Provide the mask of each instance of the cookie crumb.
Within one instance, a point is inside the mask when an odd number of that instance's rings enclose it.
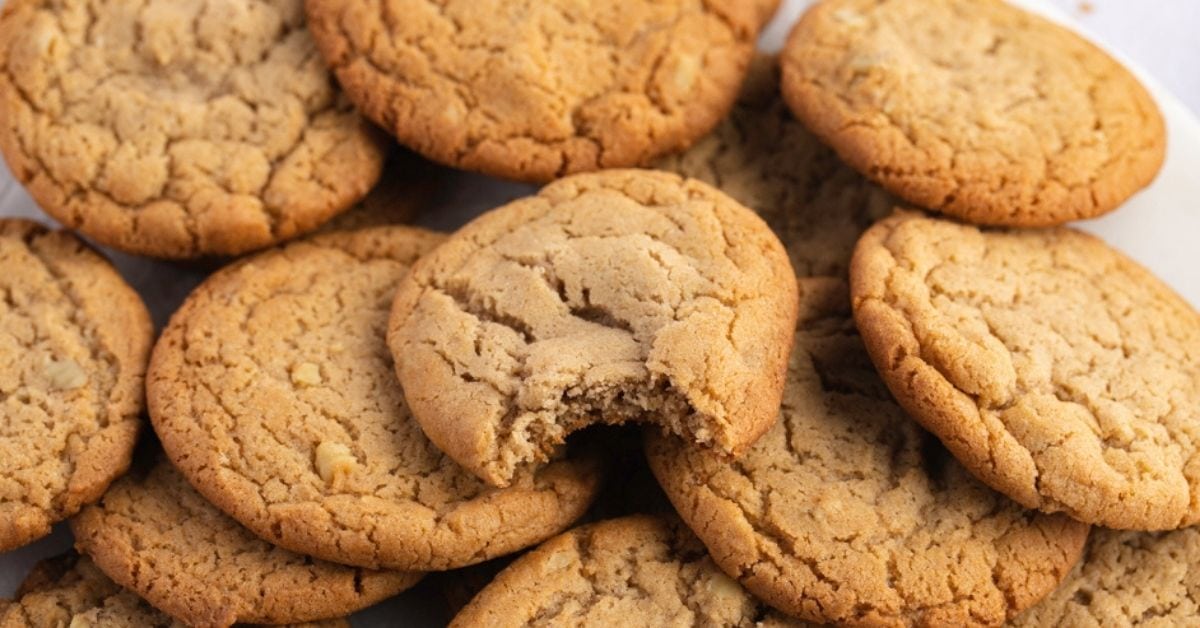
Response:
[[[68,628],[92,628],[93,624],[85,615],[74,615],[72,618]]]
[[[68,358],[63,360],[48,360],[44,372],[53,390],[72,390],[82,387],[87,381],[87,377],[81,366],[73,360]]]
[[[301,387],[316,386],[321,384],[323,380],[321,376],[319,367],[315,364],[310,362],[304,362],[293,367],[291,371],[291,379],[294,384]]]
[[[316,448],[316,465],[319,477],[334,488],[338,489],[344,484],[345,480],[355,469],[357,462],[347,445],[325,441]]]
[[[1089,15],[1093,13],[1095,9],[1095,7],[1091,2],[1083,1],[1078,3],[1078,11],[1085,15]]]

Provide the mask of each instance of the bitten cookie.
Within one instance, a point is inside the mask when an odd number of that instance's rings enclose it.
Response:
[[[405,227],[385,227],[325,235],[272,250],[225,268],[201,285],[176,313],[154,351],[148,382],[150,416],[169,456],[201,493],[259,536],[287,549],[333,561],[375,568],[442,570],[474,563],[531,546],[563,530],[584,512],[599,488],[599,466],[589,459],[559,461],[535,473],[522,474],[507,490],[491,490],[436,449],[409,415],[384,337],[394,290],[415,260],[442,240],[442,235]]]
[[[74,628],[185,628],[185,625],[158,611],[130,591],[124,590],[102,573],[88,558],[72,553],[43,561],[34,567],[18,592],[19,598],[7,610],[0,602],[0,628],[39,628],[55,626]],[[303,624],[292,624],[293,628],[351,628],[344,618]]]
[[[805,625],[769,610],[718,569],[689,530],[677,522],[643,514],[579,527],[548,541],[507,567],[452,620],[451,628],[522,626],[610,626],[634,623],[650,626],[798,627]]]
[[[10,0],[0,16],[0,147],[11,171],[44,210],[63,223],[104,244],[132,253],[169,258],[240,254],[311,230],[363,197],[378,177],[383,159],[382,135],[368,126],[339,93],[305,26],[301,0],[196,0],[131,4],[122,0]]]
[[[1151,96],[1128,70],[1090,43],[1069,30],[997,0],[827,0],[812,7],[795,27],[783,51],[783,94],[798,117],[855,168],[912,203],[974,223],[1019,226],[1048,226],[1107,213],[1152,181],[1164,160],[1165,124]]]
[[[858,244],[852,264],[852,290],[856,320],[875,364],[902,407],[938,436],[970,472],[1027,507],[1066,513],[1078,520],[1117,528],[1167,529],[1200,524],[1200,314],[1149,272],[1094,237],[1066,228],[1039,230],[988,230],[913,214],[888,218],[870,229]]]
[[[708,547],[718,565],[759,598],[787,613],[819,623],[884,626],[999,625],[1053,590],[1080,557],[1089,528],[1064,516],[1029,512],[974,479],[897,406],[875,372],[852,322],[845,283],[804,280],[802,309],[780,418],[776,426],[734,463],[672,437],[650,433],[646,447],[653,471],[685,521]]]
[[[378,572],[320,561],[275,547],[254,536],[205,500],[175,469],[163,460],[146,473],[134,473],[115,483],[99,503],[86,508],[70,523],[79,549],[90,556],[95,565],[116,583],[136,593],[158,609],[191,626],[224,627],[237,622],[280,624],[343,616],[403,591],[417,582],[423,574],[397,571]]]
[[[779,0],[599,0],[435,1],[360,2],[356,0],[308,0],[307,9],[312,35],[349,96],[362,111],[406,145],[432,159],[451,166],[517,180],[541,182],[576,172],[644,164],[663,154],[685,148],[713,128],[733,103],[760,30],[775,10]]]
[[[1200,613],[1200,529],[1193,528],[1163,533],[1124,532],[1097,528],[1093,533],[1084,558],[1060,588],[1042,602],[1013,621],[1014,628],[1057,626],[1181,626],[1193,624]]]
[[[738,100],[730,114],[710,135],[685,152],[662,159],[655,167],[704,181],[718,188],[762,216],[786,247],[796,275],[846,277],[853,248],[859,236],[876,220],[889,214],[895,203],[895,199],[842,162],[831,149],[822,144],[794,118],[779,94],[779,67],[777,58],[759,54],[753,61]]]
[[[540,461],[569,434],[591,424],[642,420],[726,452],[739,453],[770,427],[777,413],[796,312],[796,283],[782,245],[758,216],[707,184],[663,172],[624,170],[571,176],[474,220],[421,260],[399,287],[390,323],[389,342],[410,407],[430,440],[462,465],[493,485],[507,485],[518,467]]]
[[[18,219],[0,219],[0,330],[0,532],[0,552],[12,549],[49,534],[52,524],[66,518],[100,497],[112,480],[127,470],[141,422],[144,375],[153,335],[149,314],[138,296],[104,258],[67,231],[51,231],[35,223]]]

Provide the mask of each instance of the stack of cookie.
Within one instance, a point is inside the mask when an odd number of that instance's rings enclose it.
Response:
[[[1073,33],[996,0],[823,0],[800,18],[779,58],[754,57],[754,42],[777,1],[471,2],[8,0],[0,24],[0,151],[45,212],[86,237],[127,253],[221,264],[179,307],[157,338],[140,296],[78,236],[16,219],[0,220],[4,366],[0,368],[0,552],[33,542],[67,519],[78,551],[40,564],[0,612],[0,626],[227,626],[237,623],[346,625],[341,618],[411,587],[430,571],[456,592],[453,625],[1061,625],[1180,624],[1200,611],[1199,539],[1190,527],[1200,522],[1200,314],[1157,278],[1100,241],[1062,224],[1112,211],[1153,179],[1163,160],[1165,129],[1155,104],[1127,70]],[[444,166],[548,185],[445,234],[397,224],[430,200],[435,168],[393,148],[388,138]]]

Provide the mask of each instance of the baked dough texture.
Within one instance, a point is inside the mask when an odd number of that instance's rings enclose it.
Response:
[[[78,546],[110,579],[144,598],[154,607],[188,625],[205,628],[227,627],[236,622],[277,624],[318,620],[352,613],[409,588],[421,578],[420,572],[374,571],[319,561],[275,547],[251,534],[204,499],[173,467],[163,460],[147,472],[135,472],[115,483],[100,502],[88,507],[70,522]]]
[[[1125,529],[1172,529],[1200,522],[1200,314],[1152,274],[1096,238],[1068,228],[1036,230],[989,230],[911,214],[886,219],[870,229],[859,243],[851,266],[855,316],[875,365],[903,407],[943,441],[970,472],[1027,507],[1066,513],[1080,521]]]
[[[637,170],[617,170],[571,176],[474,220],[417,263],[397,292],[388,338],[409,404],[428,437],[449,456],[490,484],[504,486],[521,466],[540,462],[572,432],[591,424],[643,420],[729,453],[737,454],[768,429],[777,413],[796,310],[796,286],[783,246],[757,216],[708,184],[667,173]]]
[[[642,165],[665,153],[683,149],[712,129],[730,108],[753,52],[758,32],[774,12],[779,0],[441,0],[308,0],[309,25],[322,52],[348,94],[365,114],[397,137],[400,142],[440,163],[510,179],[541,182],[581,171]]]
[[[997,626],[1052,591],[1080,557],[1089,528],[1066,517],[1028,511],[972,478],[945,450],[898,407],[875,372],[852,322],[847,286],[842,281],[801,279],[802,308],[780,419],[750,450],[732,463],[673,437],[651,433],[646,448],[653,471],[683,518],[707,546],[717,564],[753,594],[786,613],[819,623],[870,626]]]
[[[1200,529],[1192,528],[1169,532],[1149,533],[1110,530],[1097,528],[1093,533],[1085,556],[1061,587],[1045,600],[1012,622],[1013,628],[1027,628],[1057,626],[1138,626],[1167,628],[1194,624],[1200,612]]]
[[[44,210],[63,223],[108,246],[137,254],[174,258],[241,254],[311,230],[363,197],[379,176],[384,154],[381,134],[368,126],[338,90],[305,27],[302,0],[11,0],[5,4],[0,22],[0,147],[11,171]]]
[[[169,456],[201,493],[259,536],[287,549],[332,561],[374,568],[443,570],[478,562],[533,545],[563,530],[585,511],[600,486],[600,471],[592,459],[560,460],[535,473],[522,474],[505,490],[491,490],[437,450],[409,415],[384,337],[394,290],[413,262],[443,239],[442,235],[406,227],[383,227],[320,236],[263,253],[221,270],[199,287],[175,315],[155,349],[147,385],[151,418]]]
[[[637,515],[579,527],[554,538],[515,561],[451,621],[450,628],[542,626],[612,626],[634,624],[650,626],[800,627],[806,625],[766,608],[715,566],[693,534],[679,522],[646,515]]]
[[[850,258],[857,239],[874,221],[889,214],[897,201],[844,163],[792,116],[780,94],[780,71],[777,57],[759,54],[752,63],[740,95],[729,116],[707,136],[687,151],[658,160],[655,167],[707,182],[756,212],[767,222],[786,247],[795,273],[800,277],[827,276],[842,278],[848,275]]]
[[[98,499],[108,485],[128,468],[144,409],[143,381],[153,335],[149,313],[137,295],[106,260],[67,231],[51,231],[32,221],[0,218],[0,364],[0,513],[0,551],[9,550],[49,534],[53,523],[69,517],[84,505]]]
[[[830,0],[816,4],[796,25],[782,53],[784,96],[798,117],[855,168],[912,203],[977,224],[1048,227],[1109,212],[1152,181],[1164,161],[1165,123],[1151,96],[1125,67],[1073,32],[998,0]]]

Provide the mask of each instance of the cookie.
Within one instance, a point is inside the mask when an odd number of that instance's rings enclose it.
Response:
[[[351,209],[337,216],[317,230],[322,233],[411,223],[419,214],[434,203],[442,184],[444,174],[440,168],[413,154],[408,151],[397,149],[390,157],[377,184],[365,198]]]
[[[0,603],[0,628],[38,628],[48,626],[60,626],[74,628],[185,628],[183,624],[156,610],[134,594],[121,588],[104,575],[88,558],[72,553],[43,561],[34,567],[18,592],[19,600],[7,611]],[[294,624],[295,628],[349,628],[350,624],[342,619],[302,624]]]
[[[896,200],[845,164],[791,115],[779,92],[779,65],[776,56],[756,55],[740,95],[729,116],[711,134],[685,152],[659,160],[655,167],[707,182],[758,213],[768,223],[786,247],[794,270],[798,276],[846,277],[853,248],[860,234],[876,220],[889,214]]]
[[[673,437],[650,433],[646,447],[652,470],[684,519],[706,545],[719,566],[756,596],[788,614],[823,624],[891,626],[998,625],[1052,591],[1080,557],[1089,528],[1064,516],[1029,512],[974,479],[896,405],[872,366],[853,324],[845,282],[801,280],[802,308],[779,422],[734,464]]]
[[[144,408],[143,381],[153,335],[149,314],[136,293],[104,258],[67,231],[50,231],[31,221],[0,218],[0,366],[0,523],[0,553],[50,534],[52,524],[75,514],[83,505],[98,499],[108,485],[128,468]]]
[[[524,0],[504,2],[405,0],[387,3],[364,3],[353,0],[308,0],[306,6],[313,37],[349,96],[364,113],[407,146],[436,161],[459,168],[516,180],[544,182],[575,172],[640,165],[666,153],[686,148],[714,127],[733,103],[759,33],[779,0],[643,0],[578,2],[571,0]]]
[[[274,546],[258,538],[219,511],[194,490],[177,470],[164,461],[143,473],[132,474],[116,482],[100,502],[84,509],[70,524],[78,546],[111,580],[139,595],[156,608],[191,626],[228,626],[236,622],[277,624],[310,621],[342,616],[381,601],[415,584],[423,574],[397,571],[375,571],[319,561]]]
[[[1108,213],[1154,179],[1165,154],[1165,124],[1153,99],[1130,72],[1098,48],[1071,31],[998,0],[830,0],[814,5],[795,26],[782,54],[784,95],[796,116],[852,166],[910,202],[972,223],[1015,226],[1049,226]]]
[[[767,609],[721,571],[713,563],[693,534],[676,521],[645,515],[639,515],[578,527],[549,541],[517,560],[471,601],[450,623],[451,628],[522,626],[601,626],[624,625],[631,621],[648,626],[793,626],[797,628],[804,625]]]
[[[131,253],[169,258],[240,254],[310,231],[362,198],[379,176],[384,154],[382,135],[366,124],[336,87],[305,26],[301,0],[199,0],[132,4],[119,0],[11,0],[4,5],[0,29],[0,148],[13,174],[47,213],[98,242]]]
[[[599,488],[599,468],[589,459],[561,460],[536,473],[524,474],[506,490],[492,490],[438,451],[410,416],[384,339],[393,292],[413,262],[443,239],[439,234],[405,227],[384,227],[322,236],[259,254],[218,272],[197,289],[174,316],[155,349],[148,378],[149,414],[169,456],[201,493],[256,534],[276,545],[331,561],[374,568],[444,570],[478,562],[533,545],[561,531],[583,513]]]
[[[570,433],[591,424],[648,421],[725,452],[738,453],[766,431],[777,415],[796,308],[796,286],[783,246],[758,216],[709,185],[659,171],[618,170],[570,176],[472,221],[418,263],[399,287],[389,328],[389,342],[410,408],[430,439],[458,463],[493,485],[508,485],[517,468],[540,461]]]
[[[1193,624],[1200,611],[1200,530],[1192,528],[1170,532],[1145,533],[1096,529],[1093,533],[1084,558],[1061,587],[1044,601],[1011,622],[1014,628],[1057,626],[1178,626]]]
[[[855,317],[875,365],[902,407],[941,439],[970,472],[1028,508],[1065,513],[1083,522],[1128,529],[1171,529],[1200,523],[1200,314],[1146,270],[1094,237],[1066,228],[1035,230],[984,229],[912,214],[888,218],[870,229],[858,244],[851,266]]]

